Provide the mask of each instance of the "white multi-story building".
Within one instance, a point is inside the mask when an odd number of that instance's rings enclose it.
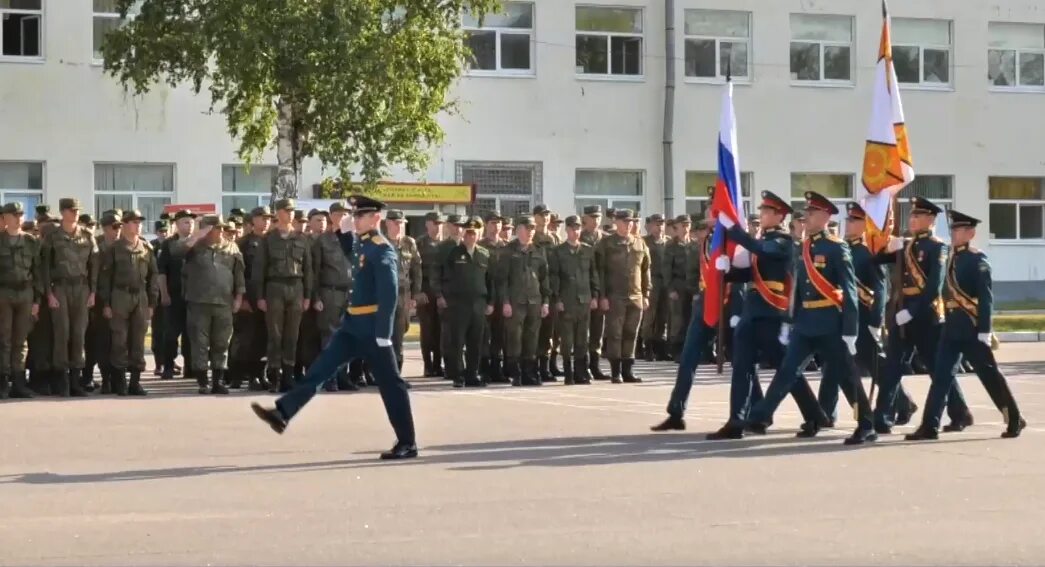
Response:
[[[733,74],[744,189],[749,194],[765,189],[795,198],[810,187],[843,202],[856,196],[869,114],[871,85],[881,26],[880,3],[867,0],[616,0],[612,3],[539,0],[505,2],[507,14],[465,23],[477,60],[455,91],[462,112],[444,120],[448,141],[435,152],[425,181],[476,183],[477,207],[517,212],[540,202],[565,213],[591,203],[676,214],[699,209],[716,168],[717,127],[725,73]],[[226,210],[266,200],[274,169],[261,164],[246,172],[238,163],[221,115],[208,114],[209,99],[161,86],[145,97],[133,97],[103,73],[96,50],[106,31],[118,23],[107,0],[0,0],[0,200],[21,199],[28,205],[74,195],[98,211],[114,206],[138,207],[154,218],[164,203],[214,203]],[[920,194],[985,220],[979,243],[992,257],[996,279],[1025,283],[1045,278],[1045,15],[1040,0],[907,0],[892,3],[894,49],[918,179],[903,195]],[[671,123],[673,160],[665,164],[665,90],[669,67],[676,77]],[[306,187],[325,176],[320,163],[307,163],[304,176]],[[673,30],[664,12],[673,3]]]

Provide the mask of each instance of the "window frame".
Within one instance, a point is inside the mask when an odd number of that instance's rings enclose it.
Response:
[[[578,201],[584,200],[591,201],[602,201],[606,203],[604,208],[626,207],[637,202],[639,206],[635,211],[637,216],[646,206],[647,171],[643,169],[621,168],[580,167],[574,170],[573,196],[574,206],[580,215],[584,206],[578,206]],[[612,194],[595,194],[579,193],[578,176],[580,172],[597,172],[602,173],[611,172],[620,173],[639,174],[640,187],[638,195]]]
[[[929,43],[913,43],[894,42],[892,46],[894,50],[898,47],[917,48],[919,55],[919,79],[918,83],[902,82],[898,78],[897,82],[901,90],[954,91],[954,72],[955,68],[954,61],[955,42],[954,37],[954,21],[949,19],[935,18],[892,18],[894,23],[898,20],[908,20],[939,21],[947,23],[950,40],[950,44],[946,46]],[[946,50],[948,54],[948,83],[939,83],[925,82],[925,49],[941,51]]]
[[[908,216],[912,207],[909,203],[909,199],[914,196],[924,196],[945,211],[938,216],[936,226],[948,227],[947,215],[950,210],[954,209],[955,195],[955,176],[950,174],[922,173],[916,176],[914,181],[906,186],[898,193],[899,205],[895,213],[895,221],[900,228],[901,232],[908,230]],[[943,178],[947,180],[948,197],[918,195],[911,192],[913,185],[927,178]],[[858,190],[858,194],[865,195],[862,185]]]
[[[139,198],[169,198],[169,204],[177,204],[177,168],[175,163],[159,162],[130,162],[104,161],[102,162],[94,162],[92,173],[95,177],[92,181],[92,207],[97,208],[97,196],[131,196],[131,209],[141,209]],[[128,191],[124,190],[110,191],[99,191],[96,182],[97,170],[98,166],[158,166],[171,167],[171,192],[157,191]],[[148,218],[148,227],[143,223],[143,235],[152,235],[152,222],[159,219]],[[95,211],[97,215],[104,211]]]
[[[854,15],[840,14],[797,12],[791,12],[789,16],[789,49],[788,54],[789,68],[788,75],[791,86],[810,87],[843,88],[855,88],[857,72],[855,49],[857,42],[857,32],[856,19]],[[793,39],[793,29],[790,28],[790,19],[791,15],[814,16],[831,16],[848,18],[850,25],[850,39],[848,43],[838,41]],[[818,45],[820,78],[816,80],[804,80],[791,77],[792,73],[790,66],[791,48],[796,43]],[[849,47],[849,73],[850,77],[848,80],[828,79],[823,78],[826,71],[824,53],[826,47]]]
[[[993,92],[1020,93],[1045,93],[1045,85],[1024,85],[1020,84],[1021,69],[1020,58],[1022,54],[1040,55],[1045,60],[1045,47],[1035,49],[1027,48],[996,48],[990,45],[990,24],[1007,24],[1030,25],[1039,27],[1044,38],[1045,36],[1045,23],[1031,22],[1017,22],[988,20],[987,67],[988,91]],[[1014,62],[1015,68],[1015,85],[1007,86],[996,85],[990,77],[990,55],[992,51],[1007,52],[1012,51],[1015,56]]]
[[[225,163],[221,165],[222,183],[220,190],[220,200],[217,207],[221,214],[228,216],[229,212],[225,210],[224,201],[225,197],[238,197],[245,198],[256,197],[256,203],[253,207],[270,205],[272,198],[272,193],[271,189],[265,193],[249,191],[250,192],[236,192],[226,191],[225,182],[225,168],[246,168],[246,165],[241,163]],[[260,167],[273,169],[273,179],[275,183],[275,176],[278,170],[278,165],[272,164],[253,164],[249,167],[252,169]]]
[[[686,214],[695,214],[695,212],[689,212],[689,203],[701,203],[701,210],[707,209],[705,205],[710,199],[710,197],[704,196],[690,196],[686,194],[688,187],[688,177],[690,174],[705,175],[718,175],[717,171],[709,170],[690,170],[688,169],[684,171],[683,191],[683,207]],[[744,214],[749,215],[754,213],[754,209],[752,205],[755,193],[754,171],[740,171],[742,194],[745,210]]]
[[[46,62],[46,53],[47,41],[46,31],[47,13],[47,0],[40,0],[40,10],[35,10],[12,8],[0,8],[0,20],[4,14],[36,15],[39,27],[39,55],[34,56],[12,55],[4,55],[0,50],[0,63],[23,63],[38,64]],[[2,28],[0,28],[0,43],[2,43]]]
[[[100,66],[104,65],[104,59],[96,55],[94,51],[94,24],[97,19],[109,19],[121,21],[124,23],[128,23],[134,20],[138,15],[141,5],[142,0],[138,0],[129,10],[126,18],[120,18],[120,14],[116,12],[98,12],[94,10],[92,1],[91,36],[90,39],[91,43],[90,50],[93,66]]]
[[[988,177],[988,225],[990,229],[988,233],[988,240],[991,245],[1037,246],[1045,246],[1045,177],[1025,176],[993,175]],[[1040,194],[1038,199],[995,199],[990,197],[990,181],[995,178],[1011,178],[1034,179],[1038,180],[1040,188]],[[1015,238],[994,238],[994,227],[990,225],[991,207],[995,205],[1005,205],[1015,207]],[[1039,238],[1025,239],[1021,238],[1023,228],[1020,213],[1021,207],[1036,207],[1042,209],[1042,225],[1039,229],[1043,235]]]
[[[726,77],[722,74],[720,65],[721,59],[721,46],[722,42],[738,43],[745,42],[747,47],[747,74],[743,76],[732,75],[731,79],[734,84],[750,84],[754,82],[753,47],[753,23],[754,16],[752,11],[708,8],[684,8],[682,29],[683,37],[682,49],[683,53],[683,81],[687,83],[700,84],[724,84]],[[708,12],[732,12],[746,15],[748,22],[748,32],[747,37],[743,39],[734,37],[691,34],[686,34],[685,13],[697,11]],[[686,54],[687,41],[692,40],[713,40],[715,44],[715,63],[716,77],[706,77],[690,76],[685,73],[687,63]]]
[[[856,200],[857,188],[857,175],[853,173],[834,171],[825,171],[821,172],[811,171],[794,171],[789,173],[788,202],[796,212],[805,207],[805,201],[804,196],[800,197],[795,196],[795,191],[794,176],[798,175],[809,176],[843,176],[849,179],[848,190],[848,195],[844,197],[836,197],[824,196],[838,208],[839,213],[831,217],[832,220],[842,223],[847,213],[846,204],[847,202]]]
[[[646,11],[644,6],[634,5],[599,4],[579,4],[574,4],[574,65],[575,77],[580,80],[640,82],[645,81],[646,61],[645,63],[646,49],[645,35],[646,29]],[[642,31],[638,33],[591,31],[577,29],[576,15],[578,8],[613,9],[638,11],[639,15],[639,20]],[[576,64],[577,40],[581,36],[603,37],[606,41],[607,51],[606,73],[590,73],[582,72]],[[612,73],[613,61],[612,39],[616,37],[629,38],[638,38],[640,42],[639,57],[639,74],[616,74]]]
[[[0,203],[7,203],[13,200],[19,200],[22,195],[32,195],[38,197],[40,204],[46,204],[47,169],[46,162],[42,161],[8,160],[0,160],[0,164],[15,164],[36,165],[40,166],[40,178],[41,186],[39,189],[8,187],[0,186]],[[34,217],[36,213],[33,207],[26,206],[25,209],[25,218],[28,219]]]
[[[536,78],[536,5],[535,1],[513,0],[505,0],[505,4],[511,3],[528,5],[530,9],[531,21],[531,28],[514,28],[494,26],[487,26],[484,21],[479,27],[462,24],[461,29],[466,35],[470,32],[495,32],[495,55],[496,69],[474,69],[470,67],[466,67],[463,72],[464,76],[477,77]],[[501,46],[503,34],[514,35],[521,35],[524,33],[529,36],[530,68],[526,70],[516,69],[501,69]]]

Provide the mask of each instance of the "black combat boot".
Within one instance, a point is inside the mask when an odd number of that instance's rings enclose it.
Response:
[[[542,383],[547,382],[555,382],[558,380],[551,375],[549,368],[549,357],[543,356],[538,358],[538,368],[537,373],[539,378]]]
[[[543,383],[538,370],[538,362],[534,359],[528,359],[523,362],[523,385],[541,386]]]
[[[483,381],[488,382],[490,378],[490,357],[480,357],[478,372],[479,376]]]
[[[422,350],[423,368],[423,377],[434,377],[433,366],[431,358],[431,353],[426,351]]]
[[[173,380],[174,376],[174,366],[173,361],[168,361],[164,366],[161,375],[160,380]]]
[[[645,351],[641,354],[645,355],[641,358],[647,362],[654,362],[657,357],[657,346],[660,342],[656,340],[650,340],[645,342]],[[635,356],[639,359],[639,354],[636,350]]]
[[[126,396],[128,393],[126,378],[126,371],[122,369],[113,369],[111,375],[112,389],[115,394],[119,396]]]
[[[558,351],[552,350],[549,362],[549,368],[550,374],[554,377],[568,376],[569,374],[560,369],[558,365]],[[566,365],[570,362],[564,358],[563,364]]]
[[[611,373],[611,382],[614,384],[618,384],[622,383],[621,374],[621,359],[610,359]]]
[[[87,397],[88,393],[83,388],[80,382],[82,375],[82,371],[77,369],[69,369],[66,373],[66,381],[69,386],[69,395],[72,397]]]
[[[101,368],[101,377],[102,377],[100,393],[103,395],[108,395],[113,393],[112,384],[112,370],[107,368]]]
[[[134,370],[130,372],[130,380],[127,394],[133,396],[147,396],[147,391],[140,385],[141,375],[141,370]]]
[[[82,370],[79,379],[82,386],[83,390],[89,393],[94,391],[97,388],[93,378],[93,367],[87,367]]]
[[[363,363],[362,365],[363,375],[364,380],[367,386],[376,386],[376,380],[373,375],[370,368],[367,364]]]
[[[574,375],[573,379],[575,384],[582,385],[587,385],[591,384],[591,377],[588,371],[586,357],[581,356],[574,359],[574,368],[573,366]]]
[[[280,387],[280,370],[273,368],[266,369],[266,380],[268,384],[268,389],[269,393],[279,393]]]
[[[229,385],[228,384],[229,389],[242,389],[242,380],[243,374],[241,365],[234,363],[230,363],[229,368],[226,372],[226,376],[228,377]]]
[[[229,391],[223,383],[225,374],[223,369],[216,369],[212,371],[211,387],[210,394],[225,395],[229,394]]]
[[[564,357],[563,365],[564,367],[564,385],[575,385],[575,374],[574,376],[572,361]]]
[[[505,379],[502,370],[502,359],[495,357],[490,359],[489,365],[488,376],[490,383],[503,383],[509,381]]]
[[[50,380],[46,371],[34,370],[29,375],[29,387],[36,395],[45,396],[50,396]]]
[[[193,372],[197,383],[198,389],[198,394],[203,395],[207,395],[210,391],[208,386],[209,384],[207,376],[207,371],[205,370],[197,373]]]
[[[10,385],[10,377],[6,374],[0,374],[0,400],[7,399],[9,395]]]
[[[65,398],[70,396],[70,389],[69,376],[66,371],[62,370],[63,371],[53,371],[50,373],[51,381],[51,390],[53,394],[59,397]]]
[[[358,391],[358,386],[350,379],[348,367],[346,366],[342,366],[335,372],[337,387],[338,391]]]
[[[279,392],[284,393],[289,392],[295,386],[295,381],[294,366],[285,366],[282,368],[281,381],[279,387]]]
[[[24,371],[13,373],[12,378],[13,382],[9,394],[12,399],[30,399],[35,396],[26,383],[26,372]]]
[[[635,355],[640,358],[644,358],[647,348],[646,342],[643,339],[639,338],[636,341]]]
[[[506,358],[505,363],[506,378],[509,378],[512,386],[517,387],[522,386],[522,378],[520,365],[517,359],[511,358]]]
[[[597,381],[608,380],[611,378],[604,374],[599,366],[599,358],[593,355],[589,355],[588,368],[593,379]]]
[[[633,373],[633,367],[635,360],[633,359],[623,359],[621,362],[621,374],[624,383],[641,383],[643,379],[636,377]]]
[[[432,372],[433,377],[444,377],[444,370],[442,365],[441,356],[433,353]]]
[[[942,428],[944,432],[961,432],[966,428],[974,425],[974,420],[971,412],[966,411],[966,414],[955,420],[953,420]]]

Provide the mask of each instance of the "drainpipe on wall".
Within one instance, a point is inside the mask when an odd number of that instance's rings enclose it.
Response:
[[[663,131],[663,189],[664,211],[665,216],[669,218],[674,217],[674,187],[673,147],[675,80],[676,66],[675,57],[675,0],[665,0],[665,85]]]

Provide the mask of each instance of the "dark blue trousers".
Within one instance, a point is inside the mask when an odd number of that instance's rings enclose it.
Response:
[[[393,346],[383,347],[378,346],[374,337],[362,337],[353,335],[342,326],[334,334],[327,345],[309,368],[304,380],[277,400],[276,406],[286,420],[290,421],[317,393],[322,386],[342,364],[357,359],[364,361],[373,373],[387,414],[399,442],[409,444],[415,444],[414,425],[406,383],[400,377]]]
[[[851,358],[857,367],[852,370],[858,377],[862,375],[861,370],[865,371],[872,379],[875,384],[881,384],[887,363],[882,351],[881,345],[874,337],[866,325],[861,324],[857,344],[857,355]],[[839,389],[837,385],[827,380],[821,380],[818,395],[821,407],[832,420],[836,420]],[[902,384],[897,387],[896,402],[893,407],[912,408],[912,402]],[[847,401],[850,406],[856,401],[847,397]],[[895,411],[892,418],[895,419]]]
[[[956,376],[962,356],[969,361],[995,406],[1002,412],[1007,422],[1018,422],[1021,416],[1017,404],[1005,378],[1001,373],[990,347],[976,339],[958,340],[945,338],[940,341],[936,356],[936,362],[923,416],[922,426],[934,429],[939,429],[943,411],[949,399],[949,394],[957,384]]]

